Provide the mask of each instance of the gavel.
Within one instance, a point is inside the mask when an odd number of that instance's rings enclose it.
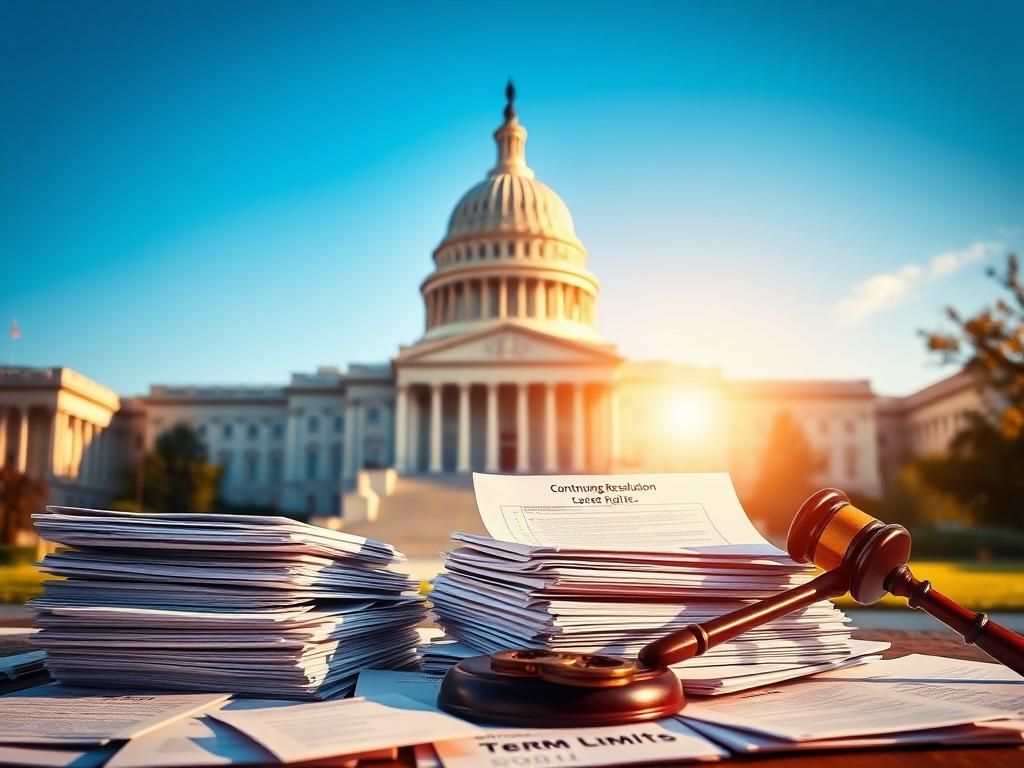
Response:
[[[744,632],[820,601],[849,593],[859,604],[873,604],[887,594],[905,597],[911,607],[925,611],[1014,672],[1024,675],[1024,638],[990,620],[986,614],[972,612],[932,588],[929,581],[916,579],[907,564],[911,549],[910,533],[900,525],[886,524],[852,505],[844,492],[827,487],[804,501],[790,527],[787,540],[788,555],[798,563],[814,563],[824,571],[807,583],[701,624],[692,624],[643,646],[636,661],[595,654],[557,653],[537,649],[511,650],[465,659],[453,667],[444,678],[438,700],[440,708],[470,720],[529,727],[606,725],[662,718],[679,711],[685,704],[681,683],[668,666],[688,660]]]

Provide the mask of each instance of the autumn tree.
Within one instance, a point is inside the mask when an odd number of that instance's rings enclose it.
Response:
[[[42,510],[48,496],[48,491],[45,484],[10,466],[0,467],[0,543],[11,545],[16,543],[19,532],[32,529],[31,515]]]
[[[792,519],[802,502],[817,489],[813,478],[825,467],[824,459],[814,452],[801,425],[787,409],[777,413],[770,429],[760,461],[758,478],[753,497],[744,503],[753,518],[761,524],[766,532],[773,534],[785,534]]]
[[[929,484],[966,504],[980,522],[1019,527],[1023,524],[1019,510],[1024,499],[1024,289],[1017,254],[1008,254],[1004,270],[989,269],[988,273],[1003,291],[991,305],[967,317],[951,306],[946,311],[952,330],[924,333],[928,349],[947,363],[958,365],[974,376],[985,395],[986,412],[969,414],[967,424],[953,440],[947,455],[918,461],[921,474]]]

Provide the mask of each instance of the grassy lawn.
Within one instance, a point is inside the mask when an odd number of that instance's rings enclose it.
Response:
[[[0,565],[0,603],[22,603],[41,593],[43,579],[54,578],[40,573],[33,565],[27,564]]]
[[[1012,560],[987,563],[936,561],[916,561],[911,563],[911,569],[917,578],[930,580],[934,589],[967,607],[976,610],[997,610],[1024,611],[1024,561]],[[906,606],[904,598],[886,597],[876,607],[889,607]],[[840,606],[848,607],[857,605],[851,598],[845,597],[836,601]]]

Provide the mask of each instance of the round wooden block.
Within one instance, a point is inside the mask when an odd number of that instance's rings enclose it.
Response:
[[[685,700],[681,684],[675,674],[668,668],[638,670],[628,684],[605,687],[584,686],[552,682],[536,677],[513,676],[492,671],[490,656],[483,655],[462,660],[445,675],[438,699],[440,709],[458,717],[479,723],[528,727],[567,727],[611,725],[658,719],[675,714],[684,707]]]

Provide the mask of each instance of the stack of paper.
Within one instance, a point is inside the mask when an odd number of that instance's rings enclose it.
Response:
[[[763,753],[893,746],[915,744],[1024,744],[1024,679],[1001,665],[921,655],[910,656],[871,663],[754,693],[733,695],[705,702],[689,702],[680,718],[696,731],[736,753]]]
[[[800,565],[763,539],[745,516],[727,474],[681,475],[533,477],[475,475],[478,506],[491,538],[457,533],[452,538],[461,545],[445,556],[446,573],[437,578],[430,598],[448,637],[461,645],[440,642],[425,649],[426,669],[439,670],[469,649],[479,653],[523,646],[634,657],[645,644],[687,624],[700,623],[805,582],[815,576],[812,566]],[[834,668],[887,648],[887,644],[852,640],[848,620],[830,602],[823,602],[745,633],[675,668],[689,693],[726,693]]]
[[[44,594],[32,602],[41,630],[33,641],[46,649],[49,673],[64,683],[86,686],[211,690],[289,698],[323,698],[351,691],[357,671],[365,667],[404,668],[418,663],[416,626],[425,612],[414,581],[391,566],[403,558],[390,545],[277,517],[183,514],[141,514],[53,507],[34,518],[41,537],[74,548],[46,556],[41,568],[66,580],[46,582]]]

